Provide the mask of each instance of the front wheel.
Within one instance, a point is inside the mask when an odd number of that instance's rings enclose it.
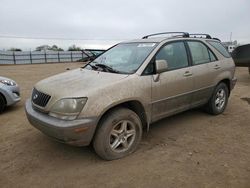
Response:
[[[0,113],[3,112],[4,108],[5,110],[6,105],[4,97],[0,94]]]
[[[142,135],[142,124],[140,119],[136,113],[128,109],[124,108],[116,108],[104,116],[100,123],[100,124],[94,139],[93,145],[96,152],[100,157],[106,160],[112,160],[121,158],[126,156],[130,154],[135,151],[141,139]]]
[[[227,85],[224,83],[222,82],[218,84],[215,89],[212,96],[209,101],[207,107],[209,113],[215,115],[221,114],[225,109],[227,105],[229,92]]]

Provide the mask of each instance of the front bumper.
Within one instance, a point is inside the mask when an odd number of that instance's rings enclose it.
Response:
[[[95,132],[97,119],[95,118],[82,119],[78,119],[70,121],[62,120],[49,116],[48,114],[42,113],[33,109],[32,106],[31,101],[27,100],[25,105],[26,115],[29,121],[34,127],[38,129],[45,134],[57,140],[57,141],[72,145],[79,146],[84,146],[89,145]]]
[[[10,106],[15,104],[21,100],[20,94],[20,90],[19,86],[15,85],[17,86],[9,86],[5,85],[0,88],[0,93],[2,93],[5,97],[7,104],[7,106]]]

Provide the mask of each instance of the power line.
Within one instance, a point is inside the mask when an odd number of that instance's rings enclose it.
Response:
[[[56,38],[48,37],[30,37],[22,36],[6,35],[0,35],[0,38],[10,38],[15,39],[13,38],[18,39],[26,39],[41,40],[78,40],[93,41],[118,41],[129,40],[127,39],[105,39],[101,38],[99,39],[95,39],[79,38],[68,38],[54,37]]]

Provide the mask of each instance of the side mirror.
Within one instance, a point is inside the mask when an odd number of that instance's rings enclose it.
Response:
[[[167,71],[168,67],[168,64],[166,60],[157,60],[155,61],[156,69],[156,73],[159,73],[157,74]]]

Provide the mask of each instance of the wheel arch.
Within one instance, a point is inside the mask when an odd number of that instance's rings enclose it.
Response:
[[[100,121],[105,115],[111,111],[116,108],[122,107],[127,108],[133,111],[139,116],[142,121],[143,126],[146,125],[148,120],[147,119],[147,115],[144,107],[140,101],[136,100],[131,100],[127,101],[121,102],[110,107],[103,112],[100,119],[99,118],[98,125]]]
[[[221,80],[217,85],[221,83],[225,83],[228,89],[228,96],[230,96],[231,90],[231,86],[230,79],[226,78],[226,79]]]
[[[116,108],[123,107],[123,108],[127,108],[131,110],[137,114],[141,120],[142,122],[142,126],[145,127],[148,125],[148,119],[145,109],[143,105],[140,101],[136,100],[128,100],[130,101],[121,102],[112,106],[111,106],[107,109],[101,114],[99,120],[98,118],[96,130],[99,128],[100,124],[100,123],[108,113],[109,113]]]

